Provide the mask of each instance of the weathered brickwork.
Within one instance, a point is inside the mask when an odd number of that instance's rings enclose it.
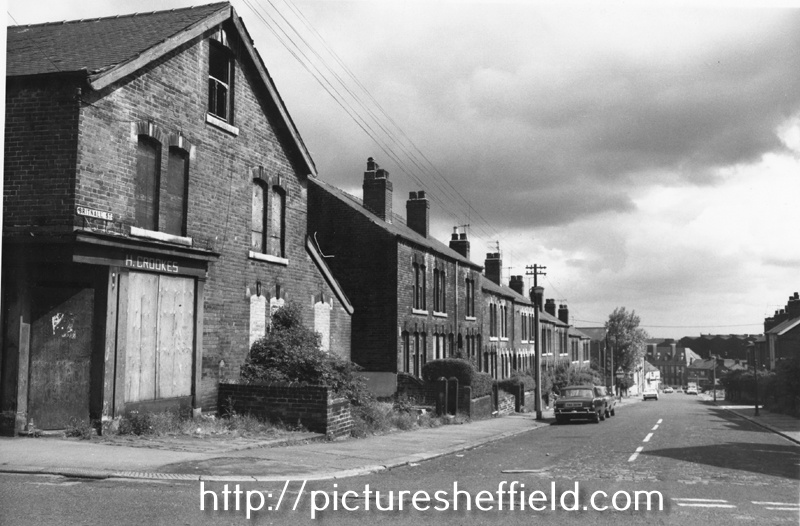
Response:
[[[29,236],[44,233],[63,233],[71,230],[75,199],[74,190],[78,136],[79,104],[76,97],[77,84],[73,82],[15,80],[6,83],[6,99],[4,161],[3,222],[4,236],[17,234]]]
[[[218,395],[220,407],[231,408],[238,413],[251,415],[271,421],[278,421],[288,425],[301,425],[308,430],[325,434],[330,438],[348,436],[352,429],[353,423],[348,400],[334,396],[327,387],[286,384],[248,384],[220,383]]]

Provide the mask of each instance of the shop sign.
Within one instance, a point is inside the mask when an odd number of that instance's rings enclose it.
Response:
[[[126,254],[125,259],[125,266],[129,268],[160,272],[175,273],[179,273],[180,268],[177,262],[158,258],[139,255]]]

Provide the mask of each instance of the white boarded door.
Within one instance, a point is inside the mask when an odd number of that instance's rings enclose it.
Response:
[[[138,272],[129,272],[127,278],[127,306],[125,334],[125,402],[136,402],[172,398],[191,395],[195,316],[194,302],[195,279]]]

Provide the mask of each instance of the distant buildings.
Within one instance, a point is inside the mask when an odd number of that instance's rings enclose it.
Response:
[[[800,295],[796,291],[788,300],[785,308],[777,311],[773,316],[764,320],[765,350],[767,355],[769,368],[774,369],[777,361],[783,359],[796,358],[800,357]]]
[[[661,385],[678,386],[686,385],[688,379],[688,367],[694,362],[702,358],[690,348],[679,344],[672,339],[652,339],[647,341],[647,348],[645,354],[645,360],[660,371]]]

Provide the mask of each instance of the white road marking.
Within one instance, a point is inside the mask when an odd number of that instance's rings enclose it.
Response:
[[[687,497],[683,498],[674,497],[672,500],[683,500],[691,502],[728,502],[727,500],[723,499],[691,499]]]
[[[767,507],[764,509],[769,510],[788,511],[799,511],[800,509],[800,508],[791,508],[773,507]]]
[[[800,507],[800,504],[794,503],[773,502],[757,501],[750,501],[754,504],[763,505],[784,506],[791,506]]]
[[[653,433],[650,433],[644,438],[643,442],[649,442],[649,441],[653,435]]]
[[[676,502],[679,506],[688,507],[724,508],[736,508],[736,506],[731,504],[727,504],[728,500],[717,499],[687,498],[673,498],[672,501],[684,501],[682,502]]]
[[[652,430],[653,431],[657,430],[659,426],[658,424],[654,426]]]
[[[635,460],[640,452],[644,449],[641,446],[636,449],[636,451],[631,456],[628,460],[628,462],[631,462]]]
[[[702,503],[676,503],[680,506],[687,507],[696,507],[717,508],[736,508],[735,505],[724,504]]]
[[[663,421],[663,419],[659,419],[657,422],[657,424],[661,424]]]

